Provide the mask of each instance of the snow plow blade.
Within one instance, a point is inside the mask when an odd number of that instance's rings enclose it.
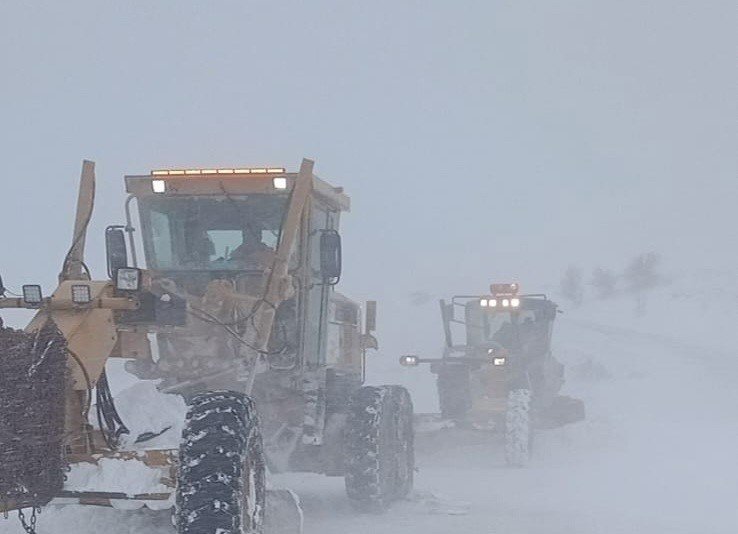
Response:
[[[302,534],[303,530],[303,517],[302,508],[298,496],[290,490],[284,489],[274,489],[266,491],[266,511],[264,519],[264,534]]]
[[[557,396],[550,405],[539,414],[537,426],[543,429],[552,429],[557,428],[584,420],[586,415],[584,402],[580,399],[573,398],[568,396]]]

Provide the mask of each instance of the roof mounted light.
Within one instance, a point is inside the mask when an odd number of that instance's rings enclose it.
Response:
[[[219,175],[248,174],[282,174],[286,172],[285,168],[277,167],[259,167],[257,168],[219,168],[197,169],[162,169],[150,171],[152,176],[164,176]]]

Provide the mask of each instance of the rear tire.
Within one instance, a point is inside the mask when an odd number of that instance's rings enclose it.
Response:
[[[515,467],[524,467],[529,463],[533,438],[530,413],[531,393],[530,389],[514,389],[508,392],[507,407],[505,417],[505,450],[507,465]]]
[[[395,413],[398,437],[397,462],[397,488],[396,499],[406,498],[412,490],[414,485],[415,463],[414,438],[414,425],[413,418],[414,410],[410,393],[403,387],[395,386],[390,388],[396,405]]]
[[[348,497],[357,508],[363,511],[382,512],[395,500],[405,497],[412,490],[415,465],[414,458],[413,408],[409,393],[402,386],[389,386],[371,387],[367,386],[359,389],[351,398],[346,436],[346,467],[345,484]]]
[[[227,391],[203,393],[194,397],[190,403],[180,448],[175,520],[178,534],[261,534],[265,503],[265,460],[257,413],[252,399],[240,393]]]

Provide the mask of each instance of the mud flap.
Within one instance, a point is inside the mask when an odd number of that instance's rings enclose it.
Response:
[[[269,489],[266,493],[266,509],[264,519],[264,534],[302,534],[303,530],[303,516],[301,504],[298,496],[290,490],[284,489]]]
[[[557,396],[550,405],[539,414],[537,426],[543,429],[551,429],[556,428],[584,420],[586,415],[584,403],[581,399],[577,399],[566,396]]]

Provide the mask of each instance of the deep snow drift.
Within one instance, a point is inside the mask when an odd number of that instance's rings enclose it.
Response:
[[[305,534],[445,534],[449,532],[476,534],[534,534],[733,533],[738,531],[738,513],[736,509],[738,469],[734,451],[738,450],[738,360],[734,349],[738,343],[738,296],[735,283],[695,275],[650,293],[644,315],[635,317],[633,299],[627,296],[601,301],[588,301],[579,309],[567,309],[557,323],[555,353],[569,368],[565,392],[585,399],[589,418],[580,424],[538,434],[532,463],[527,469],[506,469],[501,442],[481,433],[442,429],[418,434],[418,473],[414,496],[380,516],[356,515],[345,500],[342,480],[310,475],[281,475],[273,478],[274,485],[295,489],[305,504]],[[126,512],[104,509],[73,507],[45,510],[39,521],[39,534],[92,534],[172,534],[166,512]],[[428,371],[400,369],[389,355],[376,357],[374,377],[385,382],[409,381],[416,387],[433,387]],[[1,534],[23,534],[15,518],[0,523]],[[410,372],[428,374],[422,380]]]

